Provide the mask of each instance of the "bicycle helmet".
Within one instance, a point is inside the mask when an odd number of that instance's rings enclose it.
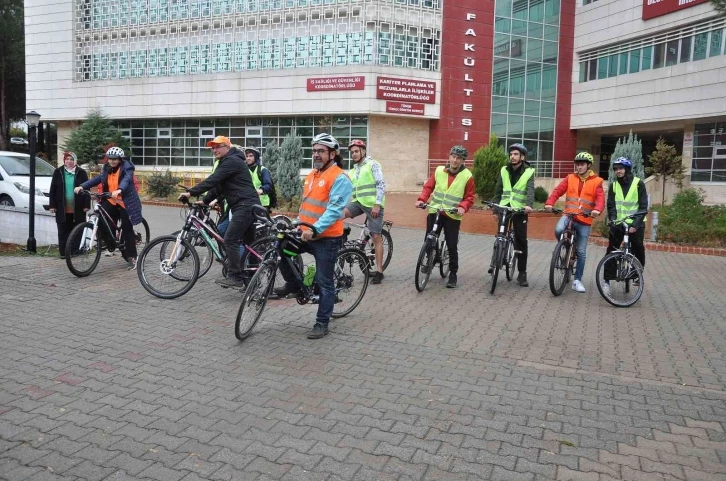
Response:
[[[581,162],[587,162],[588,164],[592,164],[594,160],[593,156],[590,153],[586,152],[579,152],[574,159],[574,163]]]
[[[464,160],[468,157],[468,152],[466,148],[460,145],[456,145],[451,148],[450,153],[452,155],[458,156]]]
[[[111,147],[106,153],[106,158],[111,159],[123,159],[125,155],[123,150],[121,148],[117,147]]]
[[[613,168],[618,165],[621,165],[627,169],[631,169],[632,167],[632,162],[628,159],[624,157],[619,157],[612,164]]]
[[[258,148],[254,147],[245,147],[244,149],[244,153],[252,152],[257,154],[257,156],[261,155],[260,151]]]
[[[522,155],[526,156],[528,152],[527,148],[522,144],[520,143],[516,143],[509,146],[508,152],[515,150],[519,151]]]
[[[334,137],[327,133],[321,133],[313,138],[311,145],[319,144],[324,145],[332,150],[339,150],[339,143]]]
[[[357,146],[364,149],[367,149],[366,144],[363,140],[357,139],[353,139],[348,146],[348,150],[349,149],[354,146]]]

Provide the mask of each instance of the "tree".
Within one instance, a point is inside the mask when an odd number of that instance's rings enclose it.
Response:
[[[9,137],[19,137],[24,139],[28,139],[28,135],[26,131],[20,128],[16,127],[10,127],[9,132]]]
[[[85,121],[78,127],[73,129],[67,139],[65,144],[61,146],[63,150],[72,151],[77,155],[79,164],[84,164],[90,162],[97,163],[104,153],[103,145],[113,144],[123,149],[127,157],[132,157],[131,147],[128,139],[122,136],[120,132],[107,117],[105,117],[100,109],[94,109],[89,112]]]
[[[494,134],[492,134],[487,145],[481,147],[475,152],[472,170],[476,188],[476,192],[480,200],[490,200],[494,197],[496,185],[500,174],[501,168],[506,165],[508,158],[503,146],[500,146],[498,137]]]
[[[615,180],[615,175],[612,169],[612,164],[617,158],[622,157],[628,158],[633,163],[632,174],[644,180],[644,171],[642,151],[642,144],[636,134],[635,136],[631,130],[627,138],[622,138],[617,141],[614,151],[611,157],[611,167],[609,171],[609,185]]]
[[[678,155],[675,146],[667,144],[661,136],[657,142],[655,151],[649,155],[648,159],[652,166],[645,169],[648,174],[658,177],[663,177],[662,184],[662,203],[665,204],[665,193],[666,181],[669,177],[675,182],[679,189],[683,187],[683,180],[685,176],[686,168],[682,162],[682,157]]]
[[[302,184],[300,176],[300,171],[303,161],[303,155],[304,155],[301,138],[291,134],[287,134],[280,147],[281,157],[277,170],[277,185],[279,197],[291,206],[295,198],[300,198],[302,191]]]
[[[265,149],[261,157],[261,163],[270,171],[273,181],[277,181],[279,168],[281,163],[282,154],[279,145],[274,141],[270,141],[265,147]]]
[[[24,0],[3,0],[0,4],[0,150],[8,150],[9,144],[9,131],[11,122],[25,118],[25,60],[24,37]]]
[[[726,0],[711,0],[711,2],[713,6],[716,11],[723,15],[726,15]]]

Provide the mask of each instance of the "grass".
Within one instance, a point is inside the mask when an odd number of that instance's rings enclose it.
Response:
[[[29,256],[52,257],[58,257],[59,255],[58,247],[53,245],[51,246],[38,246],[36,255],[25,250],[26,246],[14,244],[0,243],[0,256],[13,257],[25,257]]]

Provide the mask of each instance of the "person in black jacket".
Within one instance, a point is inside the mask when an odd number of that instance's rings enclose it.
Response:
[[[55,169],[52,178],[49,195],[50,212],[55,214],[58,234],[58,241],[60,258],[64,259],[67,239],[70,232],[76,225],[83,223],[87,219],[85,214],[90,208],[90,196],[79,196],[74,193],[74,188],[88,180],[88,174],[82,169],[77,166],[77,155],[72,152],[64,152],[63,157],[64,165]]]
[[[232,213],[232,217],[224,237],[228,266],[228,274],[226,278],[222,277],[216,280],[218,284],[228,287],[244,287],[246,283],[241,270],[240,240],[244,238],[244,243],[249,245],[254,239],[252,206],[260,204],[259,196],[253,182],[243,153],[232,147],[229,138],[222,136],[218,136],[207,144],[219,162],[217,168],[208,178],[179,196],[179,200],[207,192],[203,200],[203,204],[208,204],[222,194]]]

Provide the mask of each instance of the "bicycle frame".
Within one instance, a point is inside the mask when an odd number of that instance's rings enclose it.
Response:
[[[95,202],[93,206],[93,212],[87,221],[92,223],[93,227],[90,239],[92,242],[96,239],[98,235],[99,221],[105,229],[110,238],[114,248],[121,248],[122,241],[119,237],[120,229],[117,227],[116,222],[106,210],[102,207],[100,203]],[[89,193],[89,195],[106,198],[109,196],[102,196],[98,194]],[[87,238],[85,237],[83,239],[84,243]],[[84,248],[82,244],[79,248]]]

